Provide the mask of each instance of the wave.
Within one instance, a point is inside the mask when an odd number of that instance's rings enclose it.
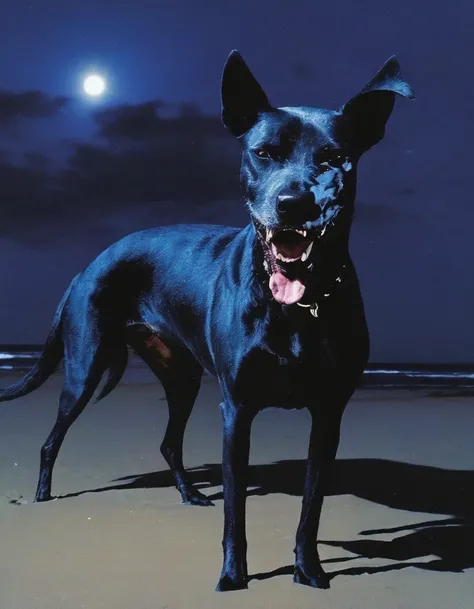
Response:
[[[457,365],[447,364],[422,364],[400,363],[394,364],[370,363],[364,373],[361,383],[362,387],[384,388],[393,387],[421,388],[426,387],[456,387],[463,388],[474,387],[474,365],[461,364]],[[41,347],[31,346],[0,347],[0,371],[11,372],[22,372],[31,368],[41,353]],[[134,368],[147,367],[139,358],[132,356],[129,365]]]

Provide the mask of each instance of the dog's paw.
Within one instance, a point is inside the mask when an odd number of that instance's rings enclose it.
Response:
[[[214,503],[198,490],[193,488],[189,488],[182,492],[182,501],[184,504],[198,506],[214,506]]]
[[[230,591],[243,590],[248,588],[248,584],[247,577],[242,576],[236,577],[231,576],[227,574],[223,574],[220,579],[216,587],[216,591]]]
[[[330,589],[330,578],[322,568],[320,564],[316,564],[309,568],[305,568],[295,564],[293,581],[296,583],[320,589]]]
[[[43,493],[39,492],[35,495],[34,502],[35,503],[41,503],[51,501],[55,498],[49,493]]]

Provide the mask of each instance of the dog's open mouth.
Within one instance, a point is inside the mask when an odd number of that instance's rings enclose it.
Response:
[[[313,245],[313,240],[309,237],[307,230],[293,229],[273,231],[267,228],[266,241],[270,246],[272,253],[276,260],[289,263],[300,261],[305,262],[308,258]]]
[[[264,249],[266,267],[270,277],[269,285],[274,298],[282,304],[290,305],[299,302],[303,297],[306,288],[305,282],[310,266],[309,257],[311,253],[316,235],[303,229],[289,228],[272,230],[261,226],[257,226]]]

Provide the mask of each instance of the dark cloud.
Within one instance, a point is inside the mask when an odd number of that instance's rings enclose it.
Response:
[[[154,137],[161,121],[158,114],[159,109],[162,105],[160,101],[152,101],[136,105],[124,105],[98,112],[95,117],[98,128],[98,132],[100,136],[108,140],[121,139],[129,139],[133,141],[139,141],[148,140]]]
[[[2,209],[1,235],[16,239],[36,240],[58,238],[72,228],[114,215],[122,209],[142,204],[148,204],[151,212],[154,204],[165,201],[179,203],[180,209],[191,208],[219,200],[239,199],[239,145],[224,128],[218,117],[203,116],[195,106],[184,105],[172,108],[156,101],[134,106],[121,106],[97,112],[95,118],[100,143],[71,142],[67,168],[60,170],[43,154],[34,151],[23,153],[22,164],[16,164],[7,157],[0,158],[0,198]]]
[[[67,97],[54,97],[40,91],[28,91],[17,93],[8,91],[0,90],[0,127],[9,125],[21,118],[48,118],[54,116],[65,107],[68,101]]]
[[[30,168],[42,171],[51,170],[53,166],[51,159],[46,155],[38,151],[26,151],[23,155],[23,161],[26,166]]]
[[[118,205],[133,200],[138,202],[172,200],[193,203],[211,202],[217,199],[230,198],[238,195],[238,177],[239,147],[223,126],[218,117],[203,116],[194,106],[165,107],[159,100],[135,106],[122,106],[99,112],[96,116],[98,134],[102,139],[101,145],[75,144],[69,162],[69,168],[62,176],[62,181],[78,196],[101,205]]]
[[[220,120],[216,116],[204,116],[197,106],[190,104],[170,105],[158,100],[153,100],[145,103],[134,105],[122,105],[106,109],[95,114],[95,118],[99,136],[109,141],[126,140],[137,142],[156,140],[165,143],[164,138],[170,137],[168,146],[172,146],[175,138],[179,138],[177,144],[181,145],[183,141],[196,143],[195,139],[229,138]]]

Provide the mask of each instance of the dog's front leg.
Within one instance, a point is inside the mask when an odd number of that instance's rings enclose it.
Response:
[[[248,587],[247,558],[246,560],[247,546],[245,524],[245,514],[247,475],[250,447],[250,433],[254,414],[244,407],[225,402],[221,405],[224,427],[222,473],[223,477],[224,504],[223,565],[221,576],[216,589],[222,591],[244,589]]]
[[[296,536],[294,582],[318,588],[329,588],[329,578],[321,566],[317,546],[317,539],[322,505],[327,483],[336,454],[339,442],[341,418],[342,413],[313,411],[312,416],[312,421],[301,516]]]

